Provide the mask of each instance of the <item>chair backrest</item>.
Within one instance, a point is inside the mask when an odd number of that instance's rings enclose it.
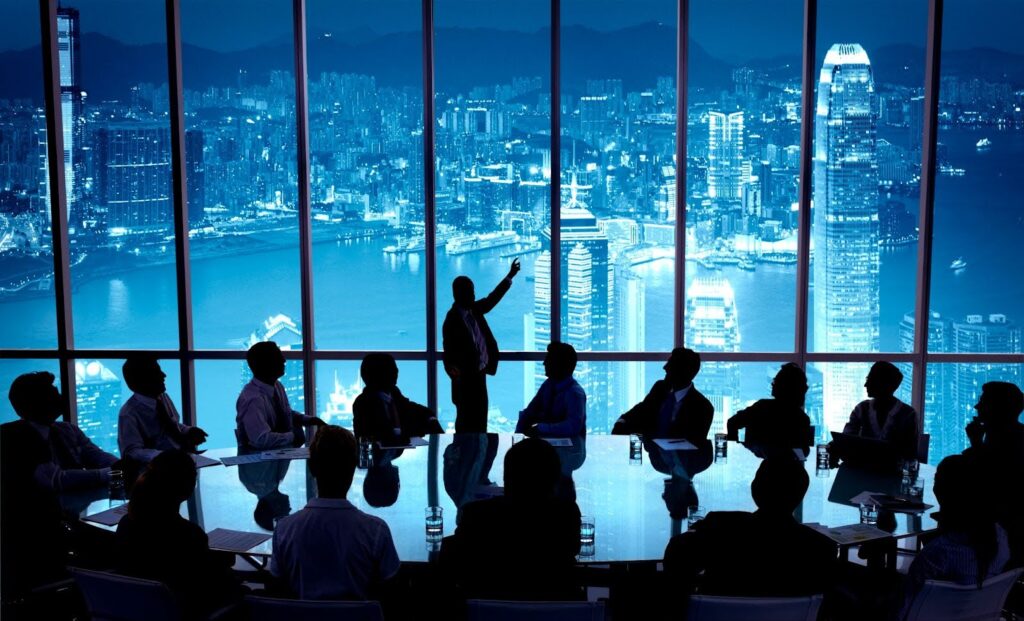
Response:
[[[384,617],[380,604],[375,601],[318,601],[275,599],[252,596],[246,596],[244,605],[250,621],[292,621],[299,618],[305,621],[383,621]]]
[[[930,434],[925,433],[921,433],[918,438],[917,459],[920,463],[928,463],[930,444]]]
[[[468,600],[467,604],[469,621],[605,621],[605,608],[603,603],[597,602],[526,602],[491,600]]]
[[[910,606],[907,621],[987,621],[999,618],[1008,593],[1024,569],[1018,568],[986,579],[980,588],[975,585],[962,585],[940,581],[926,580],[922,589],[915,597]]]
[[[178,602],[167,586],[162,583],[105,572],[75,568],[71,568],[71,572],[82,593],[92,620],[97,621],[179,621],[182,617]]]
[[[753,598],[692,595],[689,600],[686,621],[815,621],[823,599],[823,595],[787,598]]]

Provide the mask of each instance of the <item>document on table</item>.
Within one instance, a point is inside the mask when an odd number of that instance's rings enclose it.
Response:
[[[128,509],[127,503],[83,518],[83,521],[87,521],[97,523],[106,526],[116,526],[120,521],[127,513]]]
[[[308,459],[309,455],[309,451],[307,447],[300,447],[296,448],[288,448],[271,450],[260,453],[261,460],[265,461],[274,460],[283,460]]]
[[[655,439],[654,442],[657,446],[663,450],[672,451],[678,451],[697,450],[697,447],[687,440],[683,439]]]
[[[840,545],[854,545],[891,536],[891,534],[872,525],[858,523],[849,525],[831,528],[821,524],[815,523],[809,523],[805,525],[828,537]]]
[[[383,449],[399,449],[414,448],[422,446],[428,446],[428,442],[422,438],[418,437],[411,437],[406,444],[385,445],[379,442],[377,444],[378,448]]]
[[[235,466],[241,464],[251,464],[263,461],[262,455],[259,453],[252,453],[243,455],[229,456],[221,458],[221,463],[226,466]]]
[[[203,455],[197,454],[190,454],[195,464],[197,469],[199,469],[220,464],[221,462],[215,459],[210,458]]]
[[[571,439],[567,438],[541,438],[549,443],[552,447],[572,447],[573,445]]]
[[[909,513],[919,513],[928,510],[934,506],[923,502],[879,492],[863,492],[850,499],[850,502],[855,505],[865,504],[874,505],[882,509],[894,512]]]
[[[270,539],[272,535],[261,533],[247,532],[218,528],[208,532],[209,546],[211,549],[215,549],[238,553],[244,553]]]

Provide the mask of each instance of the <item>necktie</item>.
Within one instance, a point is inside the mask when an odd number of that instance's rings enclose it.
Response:
[[[156,417],[159,423],[169,437],[180,447],[185,447],[185,439],[174,419],[171,416],[164,402],[164,395],[161,395],[156,398]]]
[[[393,427],[395,429],[401,429],[401,422],[397,406],[393,398],[386,400],[386,408]]]
[[[659,412],[658,431],[661,436],[669,432],[676,404],[675,393],[669,392]]]
[[[56,426],[51,426],[49,432],[49,441],[54,461],[63,469],[81,469],[82,465],[60,436]]]
[[[275,385],[272,401],[275,417],[273,430],[278,433],[283,433],[289,431],[291,427],[290,421],[285,412],[279,392]]]
[[[486,343],[481,330],[479,324],[476,320],[473,312],[469,311],[466,315],[466,323],[469,328],[477,350],[479,359],[479,363],[481,367],[485,367],[488,361],[488,356]]]

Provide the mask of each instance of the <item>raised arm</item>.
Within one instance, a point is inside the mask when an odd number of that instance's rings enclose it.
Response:
[[[476,302],[476,310],[483,314],[489,313],[501,300],[511,287],[512,281],[521,268],[518,258],[512,261],[509,271],[507,275],[495,288],[488,296]]]

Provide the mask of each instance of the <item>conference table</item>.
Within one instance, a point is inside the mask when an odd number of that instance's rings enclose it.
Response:
[[[597,564],[661,560],[669,538],[687,529],[687,509],[697,504],[706,511],[754,511],[749,486],[762,459],[740,443],[728,442],[726,457],[716,457],[710,440],[691,450],[663,450],[654,440],[631,446],[631,437],[602,435],[570,439],[571,446],[555,446],[562,462],[563,482],[560,493],[574,494],[582,514],[593,519],[595,529],[594,544],[585,547],[579,562]],[[440,547],[439,536],[426,536],[425,510],[436,505],[443,509],[442,535],[451,535],[456,527],[459,507],[472,500],[500,492],[505,452],[523,436],[507,434],[450,434],[427,436],[425,445],[413,448],[374,450],[372,466],[357,468],[348,499],[357,508],[387,521],[401,560],[420,564],[431,561]],[[259,498],[266,498],[262,523],[269,527],[266,510],[271,504],[277,516],[300,510],[316,490],[305,459],[292,459],[228,466],[220,464],[200,469],[195,495],[182,507],[182,514],[209,532],[216,528],[271,534],[258,524],[254,514]],[[843,467],[818,472],[813,457],[805,462],[811,485],[796,516],[800,521],[834,527],[860,523],[860,506],[849,500],[861,492],[897,493],[900,474],[880,474]],[[882,513],[878,525],[897,538],[910,537],[936,528],[931,509],[914,513]],[[494,552],[516,545],[516,532],[494,532]],[[927,481],[923,502],[936,506],[931,487],[935,469],[922,463],[920,473]],[[109,499],[97,499],[81,509],[83,517],[108,509]],[[272,553],[269,540],[249,550],[248,556],[258,560]],[[234,448],[207,451],[204,456],[216,459],[237,455]]]

